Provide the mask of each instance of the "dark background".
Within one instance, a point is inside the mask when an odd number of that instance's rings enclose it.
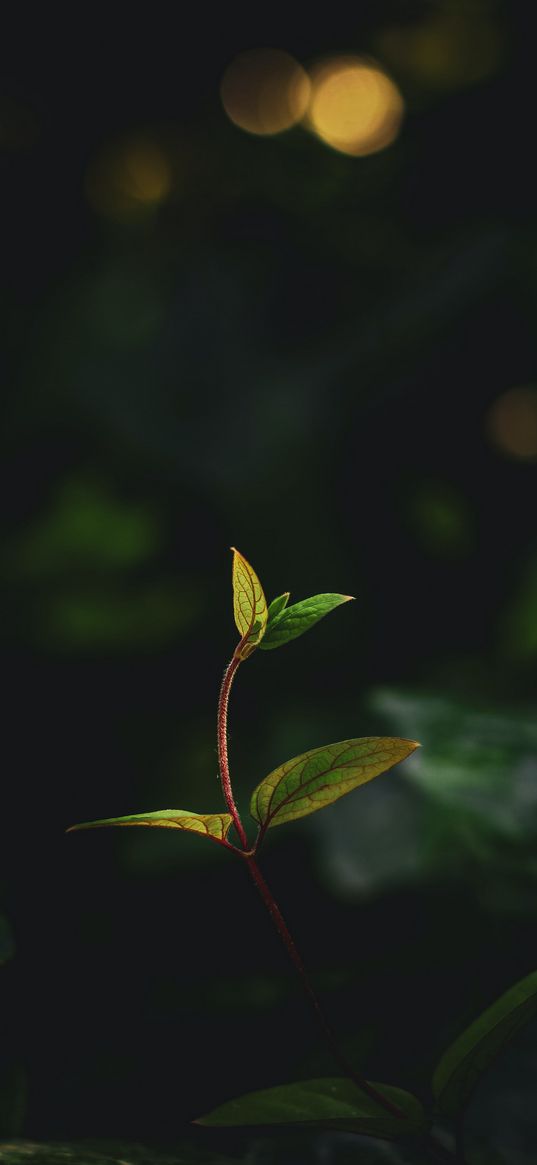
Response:
[[[284,652],[257,653],[238,676],[231,712],[231,755],[239,802],[280,761],[315,744],[382,731],[421,739],[421,755],[322,814],[273,833],[262,863],[342,1041],[367,1077],[427,1091],[431,1068],[446,1042],[500,991],[535,967],[537,748],[534,707],[537,642],[536,456],[520,456],[489,418],[501,394],[537,381],[537,188],[534,165],[535,53],[529,4],[387,2],[322,9],[146,9],[21,15],[4,36],[0,110],[2,186],[2,480],[5,751],[0,887],[2,1133],[47,1138],[122,1136],[171,1143],[195,1116],[248,1089],[335,1071],[245,872],[219,849],[192,838],[136,830],[63,836],[73,821],[175,805],[207,812],[220,809],[213,724],[221,673],[234,647],[229,544],[237,545],[254,565],[270,598],[289,588],[295,600],[319,591],[352,592],[358,598]],[[250,136],[228,122],[218,97],[222,72],[239,51],[262,45],[284,48],[305,63],[332,51],[373,54],[393,74],[406,100],[406,118],[395,144],[369,158],[338,155],[299,127],[275,138]],[[536,1057],[534,1028],[488,1079],[469,1125],[473,1138],[505,1146],[506,1160],[534,1161],[530,1110]],[[161,153],[172,176],[169,195],[152,205],[114,203],[114,157],[140,139]],[[111,175],[111,204],[98,205],[92,191],[95,172]],[[420,58],[409,47],[420,34],[430,49]],[[522,428],[537,426],[531,399]]]

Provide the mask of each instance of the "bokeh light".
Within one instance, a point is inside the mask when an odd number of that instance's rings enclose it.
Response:
[[[89,202],[96,211],[108,217],[120,220],[128,220],[146,215],[166,200],[172,190],[172,174],[170,162],[164,151],[157,143],[141,138],[135,138],[106,147],[88,169],[86,180],[86,191]]]
[[[284,51],[271,49],[259,49],[242,52],[229,65],[222,79],[220,93],[223,106],[230,120],[241,129],[256,135],[275,135],[292,127],[302,120],[307,110],[310,94],[310,82],[304,69],[291,55]]]
[[[529,385],[512,388],[498,397],[489,410],[487,417],[487,431],[491,440],[501,452],[511,457],[522,460],[537,460],[537,387]]]
[[[307,119],[309,128],[327,144],[336,150],[352,156],[363,156],[380,151],[392,143],[397,136],[404,112],[404,101],[394,81],[373,61],[359,57],[337,56],[320,62],[312,71],[312,92]]]
[[[504,41],[495,8],[484,0],[471,3],[467,0],[450,0],[426,12],[417,22],[388,26],[380,32],[376,42],[382,58],[417,84],[433,91],[457,89],[479,83],[496,72],[502,60]]]

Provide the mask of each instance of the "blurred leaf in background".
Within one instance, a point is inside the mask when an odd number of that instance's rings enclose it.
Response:
[[[40,644],[69,651],[138,650],[168,643],[197,618],[199,606],[195,594],[168,575],[158,559],[165,537],[159,516],[145,503],[120,500],[107,483],[95,477],[78,475],[63,482],[42,517],[36,517],[5,549],[4,578],[17,591],[14,604],[18,614],[17,630],[23,628],[23,636],[33,635]]]
[[[425,881],[436,876],[463,879],[488,907],[530,910],[537,879],[537,726],[531,712],[470,708],[447,696],[413,693],[402,690],[378,689],[371,694],[368,707],[395,731],[404,730],[420,739],[424,747],[407,762],[404,770],[381,779],[362,793],[359,804],[351,801],[342,811],[336,806],[316,822],[323,860],[331,882],[339,892],[365,895],[384,887]]]

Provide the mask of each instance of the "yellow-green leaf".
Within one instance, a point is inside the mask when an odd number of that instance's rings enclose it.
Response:
[[[106,819],[101,819],[72,826],[67,832],[103,827],[122,826],[142,826],[172,829],[176,829],[201,835],[225,845],[228,832],[232,822],[232,816],[227,813],[203,814],[177,809],[169,809]]]
[[[241,636],[241,641],[236,653],[241,659],[247,658],[259,644],[265,632],[268,618],[268,609],[262,586],[254,570],[244,557],[232,546],[233,555],[232,578],[233,585],[234,615],[237,628]]]
[[[295,1082],[250,1093],[221,1105],[194,1123],[216,1127],[229,1126],[269,1126],[280,1125],[353,1131],[365,1135],[391,1139],[420,1131],[425,1125],[425,1116],[420,1102],[411,1094],[394,1086],[375,1084],[375,1088],[400,1109],[402,1114],[400,1118],[388,1112],[362,1092],[347,1078],[329,1077]]]
[[[417,742],[399,738],[368,737],[347,740],[311,750],[291,759],[268,775],[253,792],[250,807],[252,815],[264,830],[307,815],[333,803],[342,796],[387,770],[406,758],[419,746]]]
[[[537,970],[515,984],[484,1012],[451,1044],[442,1057],[433,1076],[433,1092],[440,1110],[447,1115],[453,1115],[466,1106],[481,1076],[488,1068],[506,1043],[514,1037],[522,1025],[534,1017],[537,1012]]]

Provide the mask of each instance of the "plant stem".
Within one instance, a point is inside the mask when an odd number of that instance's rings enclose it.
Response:
[[[253,880],[259,891],[276,929],[299,976],[306,994],[312,1006],[325,1038],[334,1058],[346,1075],[355,1083],[358,1088],[393,1116],[402,1118],[403,1114],[400,1109],[380,1093],[357,1073],[341,1051],[323,1012],[318,998],[311,984],[300,955],[279,908],[253,856],[246,856],[245,860]]]
[[[224,673],[219,696],[217,720],[217,739],[218,759],[224,797],[238,836],[245,852],[237,851],[246,862],[253,880],[257,887],[290,958],[298,973],[307,996],[312,1006],[327,1043],[336,1061],[347,1076],[355,1083],[357,1087],[391,1115],[400,1118],[404,1115],[399,1108],[386,1098],[359,1075],[341,1052],[307,975],[304,965],[280,910],[254,858],[234,799],[229,769],[227,734],[227,716],[230,691],[235,674],[241,662],[240,656],[235,653]]]
[[[242,824],[238,810],[234,800],[229,770],[227,739],[227,715],[230,691],[235,674],[241,662],[240,658],[234,655],[224,673],[219,695],[217,721],[217,742],[218,760],[223,792],[225,800],[243,849],[248,850],[248,840]]]

